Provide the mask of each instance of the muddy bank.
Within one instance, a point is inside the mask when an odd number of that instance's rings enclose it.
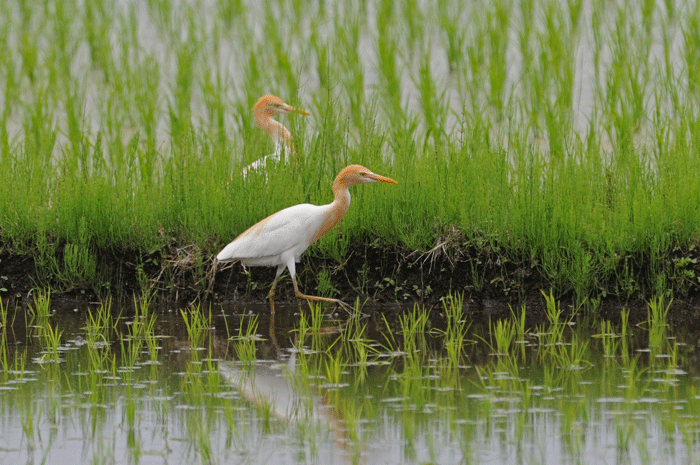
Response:
[[[488,246],[478,248],[469,244],[456,242],[439,244],[431,251],[420,253],[385,244],[368,242],[352,246],[344,263],[307,253],[297,267],[300,290],[310,294],[332,295],[347,302],[358,299],[389,312],[415,302],[436,305],[451,292],[463,292],[466,311],[475,316],[494,317],[509,316],[511,309],[527,304],[528,314],[535,318],[544,314],[543,292],[551,289],[564,310],[569,311],[582,302],[572,285],[554,285],[537,261],[501,253]],[[16,252],[6,244],[0,247],[0,296],[14,303],[31,303],[33,288],[52,288],[52,300],[65,300],[69,306],[74,302],[96,302],[110,297],[128,304],[135,295],[151,294],[155,300],[183,306],[196,302],[264,304],[275,273],[274,268],[251,268],[246,271],[238,264],[217,267],[216,273],[212,273],[212,254],[203,253],[197,246],[173,247],[149,253],[142,250],[96,250],[97,263],[94,275],[86,277],[67,276],[58,264],[63,263],[64,248],[57,247],[54,260]],[[625,269],[607,282],[596,282],[585,300],[599,317],[615,320],[622,308],[630,308],[632,323],[646,319],[646,303],[653,293],[649,277],[650,261],[641,255],[624,260]],[[700,321],[700,290],[696,276],[700,276],[699,256],[695,250],[677,251],[678,257],[685,257],[681,285],[669,277],[668,295],[674,297],[668,318],[677,323]],[[285,272],[277,288],[276,301],[281,304],[295,302],[291,281]],[[679,260],[670,255],[667,266],[674,266]]]

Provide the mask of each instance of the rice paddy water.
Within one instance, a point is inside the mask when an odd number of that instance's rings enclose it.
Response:
[[[696,354],[698,347],[696,328],[671,329],[665,319],[663,298],[650,303],[647,320],[632,325],[628,319],[577,324],[561,315],[555,301],[548,320],[529,327],[522,307],[508,319],[487,322],[467,313],[458,296],[433,309],[415,305],[390,318],[379,309],[352,317],[325,315],[305,306],[278,308],[276,323],[263,308],[222,307],[171,309],[155,308],[144,300],[121,312],[108,304],[72,309],[55,309],[46,295],[37,295],[36,309],[47,308],[48,314],[1,306],[0,351],[0,461],[4,463],[276,463],[499,464],[696,463],[700,458],[700,399]]]

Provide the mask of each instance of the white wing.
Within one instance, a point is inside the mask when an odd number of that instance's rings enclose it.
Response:
[[[286,252],[292,252],[296,260],[307,249],[326,218],[330,209],[330,205],[319,206],[308,204],[300,204],[280,211],[260,221],[241,234],[218,254],[217,259],[221,261],[241,260],[244,264],[254,266],[260,265],[273,266],[282,264],[281,255]]]

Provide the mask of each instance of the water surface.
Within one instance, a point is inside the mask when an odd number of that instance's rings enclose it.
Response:
[[[44,318],[10,310],[2,334],[3,363],[0,370],[0,462],[85,463],[385,463],[389,464],[534,463],[695,463],[699,456],[700,403],[696,357],[697,338],[677,328],[630,324],[624,337],[617,326],[604,338],[602,327],[585,328],[583,324],[540,325],[498,346],[496,322],[463,320],[464,340],[444,333],[451,326],[443,309],[406,309],[400,317],[386,318],[376,312],[364,319],[323,318],[321,331],[307,329],[303,322],[312,316],[303,306],[279,307],[272,322],[265,307],[218,307],[202,310],[202,320],[175,309],[141,309],[139,316],[125,310],[101,331],[89,323],[88,309],[59,310]],[[60,331],[60,343],[52,350],[50,333]],[[559,329],[563,332],[558,340],[549,337]]]

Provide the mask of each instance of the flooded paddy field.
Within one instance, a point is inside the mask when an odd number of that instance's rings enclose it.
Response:
[[[163,308],[137,301],[128,309],[104,304],[70,308],[55,307],[49,295],[39,293],[29,308],[2,307],[0,337],[0,463],[38,463],[330,463],[437,464],[696,463],[700,458],[700,405],[697,327],[668,324],[668,301],[651,300],[644,321],[631,322],[628,310],[619,311],[616,321],[568,316],[550,295],[542,296],[546,318],[537,324],[528,322],[527,308],[514,309],[511,316],[500,319],[471,316],[458,297],[431,308],[418,305],[388,310],[366,308],[352,316],[305,305],[279,306],[273,319],[266,305]]]
[[[0,234],[0,463],[365,463],[370,464],[699,463],[698,333],[700,284],[700,97],[700,1],[503,0],[481,3],[456,0],[269,1],[165,0],[49,0],[37,2],[0,2]],[[352,316],[296,301],[288,273],[281,277],[274,320],[265,302],[275,269],[214,268],[214,257],[235,237],[269,215],[293,205],[329,203],[334,176],[350,164],[361,164],[398,182],[390,189],[352,188],[352,206],[338,225],[310,247],[297,269],[302,292],[358,304]],[[251,108],[265,94],[275,94],[304,113],[277,117],[289,132],[295,153],[245,177],[243,171],[279,146],[256,124]]]

